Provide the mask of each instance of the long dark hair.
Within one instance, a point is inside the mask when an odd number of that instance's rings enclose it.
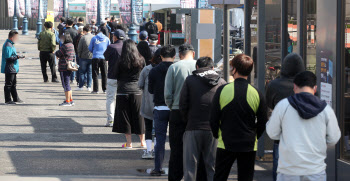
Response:
[[[134,41],[129,39],[129,40],[124,41],[122,49],[121,60],[121,65],[124,67],[129,69],[134,68],[142,69],[144,66],[145,61],[141,54],[139,52]]]
[[[148,66],[151,62],[150,61],[152,58],[151,52],[148,44],[146,41],[140,41],[138,45],[137,44],[137,48],[139,52],[144,58],[146,62],[146,63]]]

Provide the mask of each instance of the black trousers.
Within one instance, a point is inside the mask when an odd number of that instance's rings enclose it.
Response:
[[[236,159],[237,160],[238,174],[238,181],[252,181],[254,176],[254,170],[256,153],[255,151],[247,152],[232,152],[224,149],[218,148],[217,147],[216,162],[214,180],[215,181],[225,181],[227,180],[230,173],[231,168]]]
[[[152,140],[152,136],[153,124],[153,120],[145,118],[144,117],[145,125],[145,129],[146,127],[145,134],[145,140]]]
[[[179,110],[171,110],[170,114],[169,125],[169,142],[171,151],[170,154],[169,167],[168,180],[171,181],[181,181],[184,175],[183,168],[183,137],[186,127],[186,126],[183,122],[182,116]],[[205,181],[207,180],[205,167],[204,162],[202,156],[201,157],[199,161],[196,180],[199,181]]]
[[[16,76],[18,74],[14,73],[6,73],[5,76],[5,84],[4,88],[5,102],[8,102],[12,100],[11,97],[12,96],[14,102],[17,102],[19,99],[16,88],[17,79]]]
[[[51,70],[52,80],[53,81],[57,80],[57,78],[55,66],[55,55],[53,53],[49,52],[40,51],[40,56],[41,68],[44,81],[46,81],[48,80],[47,69],[47,63],[49,63],[49,66]]]
[[[99,90],[99,85],[98,81],[99,71],[101,71],[102,83],[102,90],[104,91],[106,90],[107,80],[107,64],[105,59],[92,59],[92,72],[93,86],[93,90],[94,92],[98,92]]]
[[[181,114],[179,110],[173,110],[170,112],[169,127],[169,142],[171,151],[170,155],[169,166],[168,180],[171,181],[180,181],[183,177],[183,135],[185,131],[186,126],[183,122]]]

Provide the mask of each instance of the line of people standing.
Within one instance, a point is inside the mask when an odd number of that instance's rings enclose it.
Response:
[[[141,31],[139,44],[125,38],[125,31],[118,29],[113,32],[113,45],[100,27],[96,35],[91,34],[92,25],[79,26],[80,34],[73,28],[73,20],[68,19],[60,39],[60,49],[54,53],[58,59],[58,67],[66,99],[60,106],[70,106],[74,105],[70,83],[72,74],[68,65],[79,57],[79,64],[91,66],[94,89],[91,93],[98,93],[98,77],[100,69],[102,76],[102,91],[107,93],[107,126],[113,126],[113,132],[125,134],[126,141],[121,147],[127,149],[133,149],[131,134],[138,135],[141,143],[139,147],[147,149],[141,158],[154,158],[155,169],[149,174],[156,176],[164,174],[163,167],[167,129],[169,125],[170,158],[168,179],[172,181],[186,180],[227,180],[233,163],[237,160],[238,172],[238,180],[253,180],[257,141],[266,129],[268,136],[280,142],[275,144],[274,155],[276,172],[274,179],[281,181],[288,180],[326,180],[325,163],[327,145],[335,145],[340,137],[340,132],[335,114],[331,107],[314,95],[317,89],[316,76],[312,73],[304,70],[302,58],[294,53],[286,56],[281,73],[281,78],[271,82],[265,96],[248,83],[248,77],[253,69],[254,64],[252,58],[242,54],[234,57],[230,62],[230,72],[235,81],[227,84],[214,69],[214,61],[209,57],[204,57],[194,60],[195,52],[192,45],[184,44],[179,47],[179,61],[175,62],[176,51],[174,46],[168,45],[158,49],[155,36]],[[16,75],[18,71],[18,59],[23,57],[17,55],[13,45],[18,40],[17,32],[11,31],[3,47],[2,70],[5,75],[5,99],[7,104],[14,104],[22,102],[18,97],[16,89]],[[49,62],[52,74],[52,81],[56,82],[53,56],[56,40],[52,31],[52,23],[48,22],[45,25],[46,30],[40,34],[38,45],[42,67],[46,69],[46,63]],[[79,70],[79,87],[85,83],[85,73],[89,74],[88,68]],[[156,138],[154,153],[152,150],[153,124]],[[274,109],[269,122],[267,115],[267,106]],[[49,80],[46,71],[42,70],[45,83]]]

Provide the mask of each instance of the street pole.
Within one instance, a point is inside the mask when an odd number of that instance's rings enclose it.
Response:
[[[67,3],[66,5],[66,0],[63,0],[63,17],[68,17],[66,16],[67,10],[67,6],[66,8]]]
[[[130,25],[128,34],[129,38],[135,42],[137,42],[137,35],[136,28],[134,24],[134,20],[133,13],[134,10],[133,5],[133,1],[135,0],[131,0],[131,25]]]
[[[229,33],[229,14],[228,5],[225,4],[224,7],[224,21],[223,38],[223,65],[224,71],[223,69],[224,75],[224,79],[228,82],[229,82],[229,78],[230,74],[229,69]]]
[[[97,24],[100,25],[101,25],[101,14],[100,16],[101,10],[100,12],[101,7],[100,0],[97,0],[97,4],[98,2],[97,7],[98,5],[97,12]]]
[[[16,2],[18,1],[14,0],[14,10],[13,21],[14,25],[13,23],[13,29],[12,30],[18,31],[18,24],[17,13],[17,9],[16,11],[17,7],[17,3]]]
[[[29,0],[25,0],[25,15],[23,19],[23,27],[22,34],[24,35],[28,35],[28,22],[27,15],[28,11],[27,6],[27,1]]]
[[[36,37],[38,40],[39,36],[39,35],[42,30],[41,14],[41,8],[42,8],[41,6],[42,0],[38,0],[38,17],[36,25],[37,25]]]

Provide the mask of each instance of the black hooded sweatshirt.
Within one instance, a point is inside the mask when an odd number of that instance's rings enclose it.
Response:
[[[148,89],[149,93],[154,95],[153,101],[155,106],[166,106],[164,96],[165,79],[168,69],[173,63],[174,62],[162,62],[159,64],[150,71],[148,78],[149,79],[148,84]]]
[[[305,69],[304,64],[302,59],[299,55],[295,53],[292,53],[288,55],[284,59],[281,71],[281,77],[271,81],[267,88],[266,93],[266,99],[267,105],[269,108],[273,110],[279,101],[290,96],[294,94],[294,90],[293,92],[294,85],[293,81],[296,75],[301,72],[305,71]]]
[[[277,103],[286,98],[290,96],[294,95],[294,84],[293,82],[296,75],[301,72],[305,71],[304,63],[302,59],[299,55],[295,53],[290,53],[292,54],[287,55],[284,59],[281,71],[281,77],[274,80],[270,82],[267,88],[266,93],[266,102],[268,107],[273,110],[277,104]],[[276,139],[275,143],[279,143],[278,139],[277,141]]]
[[[209,68],[201,68],[193,71],[193,75],[187,77],[184,83],[180,96],[179,108],[183,117],[183,120],[187,123],[186,128],[187,131],[192,130],[211,130],[210,122],[209,121],[210,117],[211,107],[212,100],[215,94],[217,89],[222,85],[227,83],[222,79],[218,73],[213,70]]]

